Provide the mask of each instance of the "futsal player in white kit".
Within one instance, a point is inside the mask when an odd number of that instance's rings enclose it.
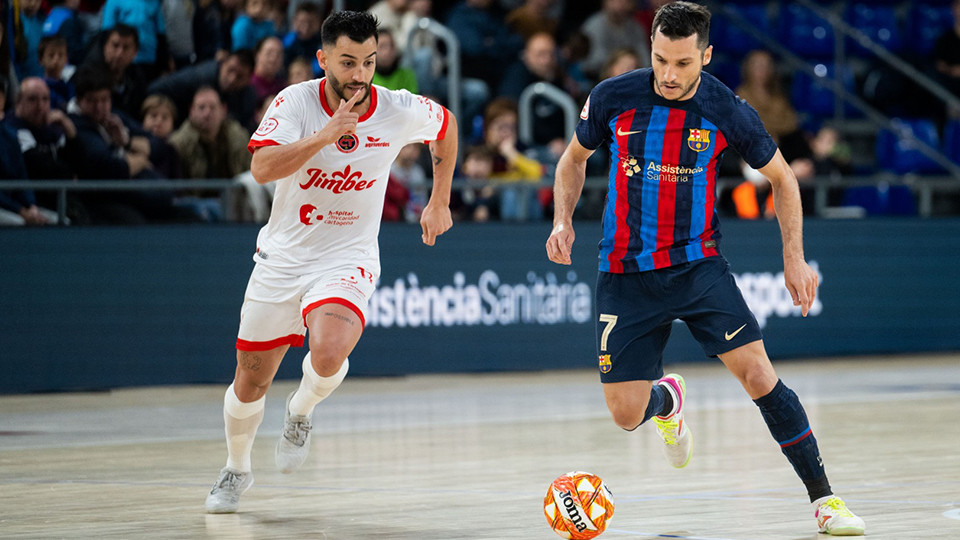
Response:
[[[342,11],[328,16],[321,29],[322,49],[316,54],[326,77],[293,85],[279,93],[247,146],[253,154],[251,172],[259,183],[277,182],[271,216],[258,235],[254,268],[245,294],[237,343],[237,366],[234,380],[225,393],[224,412],[228,459],[206,501],[207,513],[237,512],[240,496],[252,485],[251,448],[263,416],[265,395],[289,346],[301,347],[308,329],[309,350],[302,362],[303,375],[298,389],[287,398],[283,430],[276,448],[276,463],[283,472],[291,472],[305,461],[309,448],[313,408],[339,386],[348,371],[348,357],[362,334],[368,302],[380,273],[378,234],[390,166],[402,147],[412,142],[428,142],[434,165],[432,194],[421,216],[422,240],[428,246],[453,225],[448,202],[457,153],[458,122],[449,111],[425,97],[371,85],[376,63],[377,21],[366,12]]]

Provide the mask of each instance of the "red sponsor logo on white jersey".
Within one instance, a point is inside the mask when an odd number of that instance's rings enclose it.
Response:
[[[367,141],[364,146],[365,148],[376,147],[389,147],[390,143],[386,141],[382,141],[378,138],[367,136]]]
[[[320,222],[324,219],[322,214],[317,213],[317,207],[311,204],[307,204],[300,207],[300,221],[306,225],[312,225]]]
[[[338,194],[348,191],[359,191],[367,189],[373,186],[376,180],[361,180],[362,174],[361,170],[351,171],[350,164],[342,171],[336,171],[328,175],[325,171],[317,168],[313,168],[306,170],[310,177],[305,183],[299,184],[300,188],[305,190],[313,188],[326,189]]]
[[[279,124],[278,120],[272,117],[269,117],[263,121],[256,131],[255,134],[259,136],[264,136],[276,130]]]

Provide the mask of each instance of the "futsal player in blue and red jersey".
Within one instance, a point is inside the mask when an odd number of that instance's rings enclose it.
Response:
[[[597,338],[601,377],[608,408],[616,424],[629,432],[653,417],[672,466],[685,467],[692,454],[692,433],[683,420],[685,382],[678,374],[663,375],[662,352],[675,319],[683,320],[708,356],[718,356],[758,406],[770,432],[806,487],[821,531],[835,535],[864,535],[864,522],[833,495],[806,414],[795,393],[779,379],[765,351],[759,325],[748,308],[720,250],[721,236],[714,203],[716,174],[728,146],[771,181],[776,214],[782,234],[785,284],[805,317],[814,299],[818,283],[817,273],[805,262],[802,241],[802,212],[797,180],[753,108],[701,68],[711,60],[709,41],[710,12],[703,6],[678,0],[661,7],[654,17],[651,44],[652,68],[636,70],[601,82],[590,94],[574,136],[557,165],[554,226],[546,245],[550,260],[568,265],[575,236],[571,217],[584,185],[586,160],[601,144],[609,146],[611,159],[597,282]]]

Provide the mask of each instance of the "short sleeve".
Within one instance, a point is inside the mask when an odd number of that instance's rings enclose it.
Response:
[[[760,119],[756,110],[745,101],[736,97],[736,103],[729,117],[721,128],[728,142],[752,169],[759,169],[768,164],[776,152],[777,146]]]
[[[277,95],[265,113],[258,127],[252,136],[247,146],[248,150],[252,153],[256,147],[288,144],[302,139],[303,121],[305,110],[301,92],[297,92],[295,87],[288,87]]]
[[[589,150],[595,150],[603,144],[609,137],[609,129],[601,107],[603,99],[598,94],[598,88],[595,88],[590,94],[580,113],[580,119],[576,129],[577,138],[581,146]]]
[[[401,104],[409,113],[409,129],[407,143],[420,142],[426,143],[443,139],[446,135],[450,112],[444,107],[438,104],[429,98],[411,93],[405,90],[398,90]]]

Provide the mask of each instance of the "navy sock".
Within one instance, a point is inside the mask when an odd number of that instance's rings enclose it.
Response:
[[[802,405],[794,392],[778,380],[773,390],[766,395],[754,400],[760,411],[772,435],[806,487],[811,501],[832,494],[819,453],[818,447]]]
[[[655,383],[652,388],[648,405],[644,414],[643,423],[650,419],[653,415],[661,415],[669,413],[673,407],[673,400],[666,388]]]

